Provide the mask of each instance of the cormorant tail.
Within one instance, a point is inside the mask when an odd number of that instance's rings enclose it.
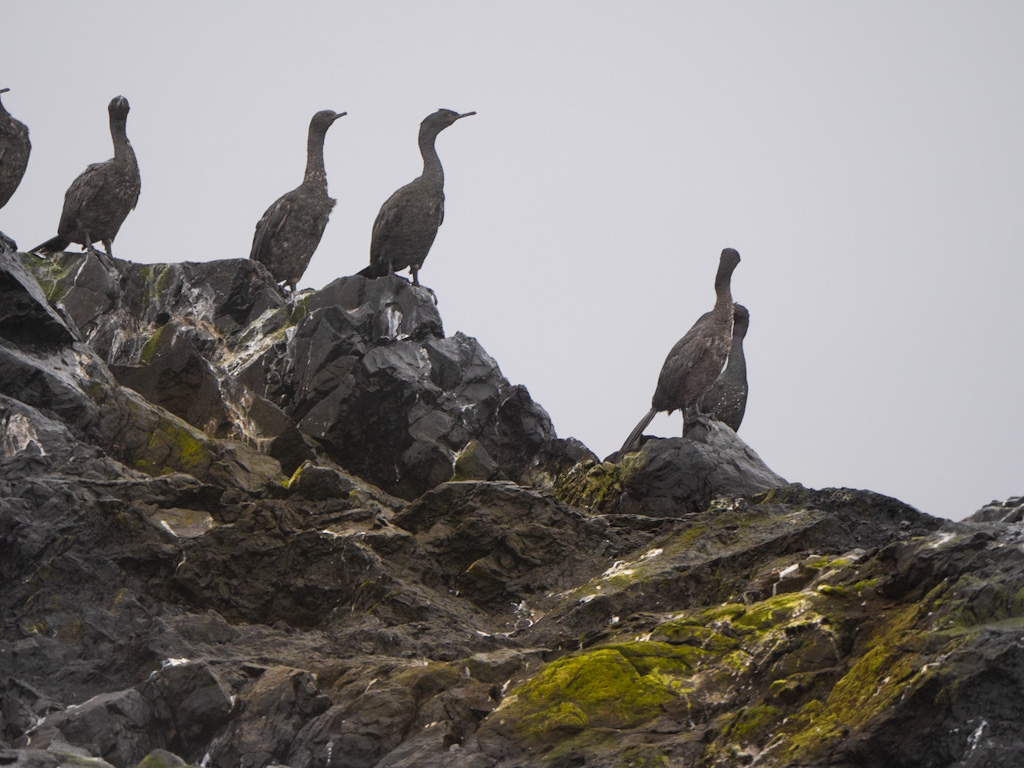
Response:
[[[356,274],[368,278],[375,278],[384,276],[387,272],[381,271],[375,264],[371,264]]]
[[[64,250],[70,245],[70,241],[58,235],[29,250],[29,252],[45,254],[52,254],[60,252]]]
[[[630,434],[619,451],[620,455],[623,455],[630,451],[630,450],[639,439],[643,432],[657,414],[658,410],[652,407],[650,411],[643,417]]]

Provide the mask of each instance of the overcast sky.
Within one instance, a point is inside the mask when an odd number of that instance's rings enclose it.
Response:
[[[30,127],[33,150],[25,180],[0,215],[0,227],[27,249],[55,235],[65,189],[87,164],[111,157],[106,104],[120,93],[132,103],[127,131],[140,161],[143,193],[113,246],[116,257],[145,263],[247,257],[255,224],[271,201],[301,182],[308,120],[319,109],[347,111],[326,136],[329,191],[339,202],[300,288],[319,288],[366,265],[372,220],[388,194],[420,173],[417,124],[438,107],[479,113],[442,132],[437,145],[446,173],[447,216],[420,276],[437,293],[446,332],[475,335],[514,383],[523,383],[550,414],[561,437],[576,436],[602,457],[615,450],[646,410],[670,346],[714,303],[713,280],[721,248],[736,247],[743,257],[733,279],[734,297],[752,313],[746,347],[751,396],[740,434],[778,474],[811,487],[847,486],[887,493],[931,514],[960,519],[991,500],[1024,494],[1024,49],[1024,4],[1017,2],[514,2],[130,2],[126,0],[27,0],[2,4],[4,105]],[[658,416],[646,433],[678,436],[681,416]]]

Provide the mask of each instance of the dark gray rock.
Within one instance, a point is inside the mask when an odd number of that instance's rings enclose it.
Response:
[[[82,754],[83,750],[78,750],[71,747],[56,746],[48,750],[36,749],[6,750],[0,750],[0,761],[4,765],[13,768],[116,768],[108,762],[102,759]]]
[[[1024,528],[1016,521],[1019,499],[989,506],[973,521],[949,524],[871,492],[787,485],[729,430],[711,425],[682,440],[650,440],[636,453],[602,464],[577,441],[559,439],[547,415],[468,335],[444,336],[434,297],[400,279],[347,278],[287,301],[260,266],[246,261],[143,266],[65,253],[46,261],[25,257],[43,288],[13,259],[0,266],[0,407],[0,763],[44,767],[209,765],[505,768],[556,765],[856,766],[1016,766],[1021,747],[1024,592]]]
[[[1016,523],[1024,521],[1024,497],[1012,497],[1004,501],[993,501],[968,517],[967,521],[980,522],[997,522]]]
[[[59,316],[48,304],[42,290],[35,279],[19,260],[16,254],[6,251],[0,251],[0,293],[6,299],[0,307],[0,337],[15,345],[29,345],[35,347],[50,345],[59,346],[69,344],[75,340],[73,333]]]
[[[652,517],[680,517],[701,511],[717,496],[738,497],[747,496],[786,485],[786,481],[767,467],[756,453],[727,426],[712,420],[701,430],[695,430],[686,438],[647,438],[639,451],[619,457],[617,453],[601,464],[594,461],[583,462],[561,477],[556,492],[566,502],[588,507],[609,514],[642,515]]]

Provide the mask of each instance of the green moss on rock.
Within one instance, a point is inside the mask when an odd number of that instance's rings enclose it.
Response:
[[[161,339],[168,327],[166,325],[157,329],[147,341],[142,350],[140,357],[140,361],[145,365],[149,365],[152,361],[160,344]]]
[[[611,504],[619,498],[628,482],[645,461],[641,453],[630,453],[623,457],[619,463],[586,461],[576,465],[559,477],[554,487],[555,496],[565,503],[575,506],[599,510]]]
[[[630,728],[657,717],[662,711],[662,706],[675,697],[664,684],[638,670],[637,663],[642,656],[639,648],[624,645],[617,648],[604,648],[564,658],[551,663],[535,677],[525,683],[508,698],[503,706],[507,714],[513,716],[523,734],[539,741],[546,741],[565,733],[590,728]],[[670,659],[674,649],[668,650],[663,660]],[[633,657],[628,659],[623,650]]]

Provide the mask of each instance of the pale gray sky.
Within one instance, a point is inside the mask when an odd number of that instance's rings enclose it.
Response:
[[[23,185],[0,214],[0,227],[27,249],[55,234],[65,188],[86,165],[112,156],[105,106],[118,93],[132,103],[127,129],[140,161],[143,194],[115,242],[115,255],[138,263],[247,257],[255,224],[269,203],[302,180],[307,122],[320,108],[349,112],[327,134],[328,185],[338,205],[301,286],[317,288],[366,266],[371,225],[383,199],[421,170],[415,137],[420,119],[440,107],[480,113],[444,131],[437,144],[446,171],[447,217],[420,277],[437,294],[446,332],[472,334],[548,410],[561,436],[576,436],[602,457],[615,450],[648,407],[665,354],[714,300],[712,282],[721,248],[736,247],[744,258],[734,275],[734,296],[752,312],[747,351],[751,395],[740,435],[781,475],[812,487],[849,486],[885,492],[932,514],[960,519],[988,501],[1024,493],[1024,323],[1020,316],[1024,287],[1024,5],[1017,2],[516,2],[133,2],[126,0],[7,1],[3,5],[3,104],[30,127],[34,150]],[[647,434],[678,435],[681,418],[658,416]]]

